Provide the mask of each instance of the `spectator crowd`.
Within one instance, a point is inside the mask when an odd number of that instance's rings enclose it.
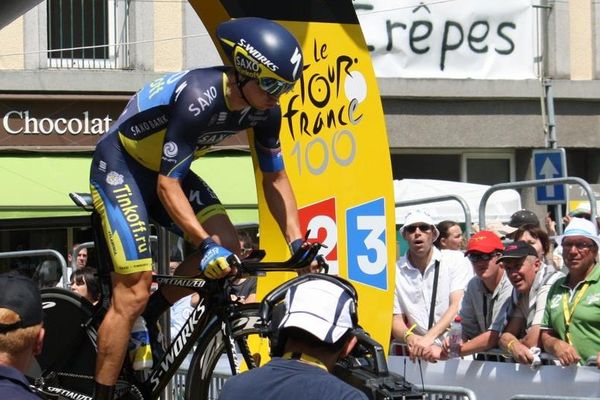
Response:
[[[459,315],[462,322],[462,339],[459,352],[461,357],[473,355],[474,359],[503,361],[508,357],[517,362],[536,366],[543,362],[571,365],[598,364],[600,357],[600,271],[598,256],[600,240],[597,221],[591,221],[590,214],[568,215],[565,220],[566,227],[562,235],[556,235],[554,222],[546,220],[546,229],[542,228],[538,217],[528,209],[514,212],[508,225],[495,221],[465,240],[460,225],[452,221],[442,221],[436,225],[431,216],[422,211],[414,211],[406,216],[400,234],[409,246],[406,252],[397,262],[392,332],[393,341],[404,344],[402,351],[412,359],[421,359],[432,362],[447,359],[451,350],[448,335],[451,322]]]

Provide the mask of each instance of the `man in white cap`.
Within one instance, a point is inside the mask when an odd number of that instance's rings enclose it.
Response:
[[[284,349],[281,357],[273,357],[271,361],[263,366],[228,379],[220,395],[219,400],[236,400],[242,398],[246,400],[327,400],[331,399],[366,400],[365,394],[334,376],[331,372],[337,360],[348,355],[356,343],[352,330],[357,327],[357,301],[356,292],[349,282],[336,277],[324,278],[317,274],[299,276],[286,292],[284,301],[285,309],[284,315],[279,324],[278,346]]]
[[[394,312],[392,328],[393,338],[407,343],[410,359],[422,358],[431,362],[440,358],[443,336],[458,312],[465,288],[472,275],[472,267],[461,251],[452,250],[439,250],[433,244],[439,233],[431,216],[421,211],[416,211],[407,215],[400,233],[408,243],[408,252],[397,261]]]
[[[556,281],[550,289],[542,323],[541,341],[545,351],[551,353],[557,357],[562,365],[585,363],[590,359],[594,359],[600,369],[600,267],[598,263],[598,251],[600,244],[596,224],[586,219],[574,217],[557,241],[562,245],[565,264],[568,269],[568,275]]]

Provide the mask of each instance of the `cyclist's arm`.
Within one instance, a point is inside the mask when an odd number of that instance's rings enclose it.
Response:
[[[160,200],[171,218],[187,235],[190,241],[194,246],[198,246],[203,240],[209,237],[208,233],[206,232],[198,221],[195,214],[182,189],[179,179],[168,177],[159,173],[157,183],[157,193]]]
[[[278,224],[288,243],[303,237],[300,227],[296,200],[292,188],[285,170],[271,172],[263,172],[263,188],[268,207]]]

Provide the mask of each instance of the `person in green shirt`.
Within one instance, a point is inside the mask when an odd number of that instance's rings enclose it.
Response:
[[[587,363],[589,359],[595,360],[597,365],[600,358],[600,265],[598,261],[598,250],[600,243],[596,225],[591,221],[581,218],[572,218],[563,235],[557,241],[562,244],[564,261],[569,272],[567,276],[556,281],[549,291],[548,298],[543,318],[541,339],[544,350],[556,356],[562,365],[583,364]]]

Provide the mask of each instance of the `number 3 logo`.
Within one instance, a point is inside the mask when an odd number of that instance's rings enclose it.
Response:
[[[387,250],[385,208],[384,198],[382,198],[346,210],[348,257],[348,275],[350,279],[387,291],[387,267],[388,259]]]

